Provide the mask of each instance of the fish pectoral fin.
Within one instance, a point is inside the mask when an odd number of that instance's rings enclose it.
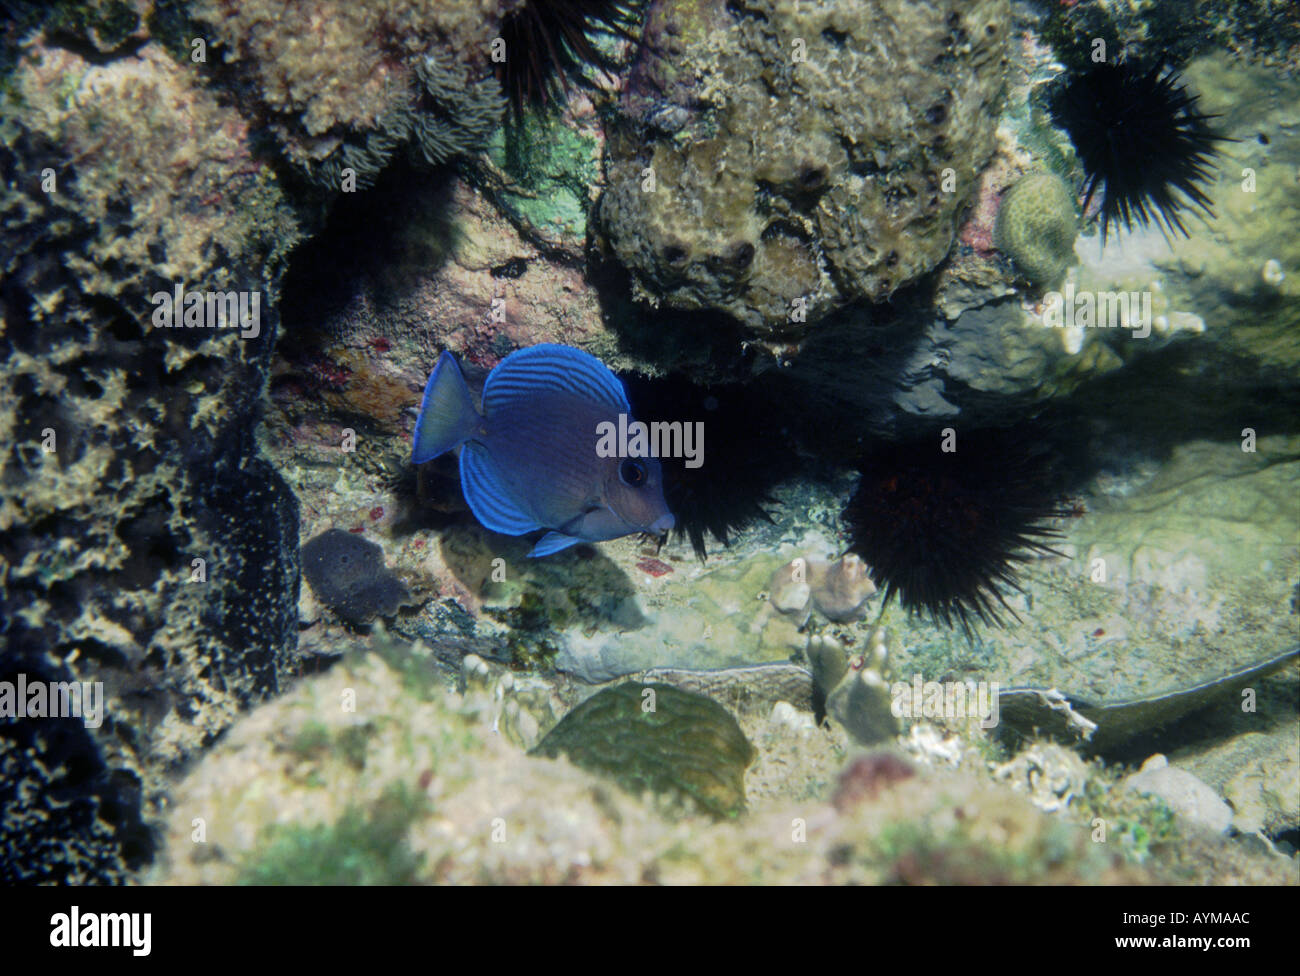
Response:
[[[558,527],[556,531],[563,534],[572,535],[577,534],[584,520],[592,514],[601,511],[605,506],[596,502],[589,502],[580,513]]]
[[[541,538],[529,554],[530,559],[552,554],[563,550],[584,540],[577,537],[568,535],[558,531],[550,531]]]

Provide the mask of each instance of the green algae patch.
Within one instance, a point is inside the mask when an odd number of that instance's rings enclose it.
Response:
[[[613,779],[632,794],[651,793],[672,803],[697,808],[719,819],[736,816],[744,810],[744,773],[757,754],[730,713],[711,699],[667,685],[627,683],[604,690],[572,710],[538,745],[532,754],[553,758],[564,755],[578,767]]]
[[[384,793],[371,808],[349,807],[333,825],[274,825],[267,830],[264,844],[249,857],[237,882],[248,885],[389,885],[414,883],[420,871],[422,858],[411,850],[406,837],[413,822],[427,812],[425,799],[398,786]]]
[[[580,246],[585,239],[590,188],[600,181],[598,142],[591,134],[566,126],[562,119],[552,114],[530,111],[496,131],[488,146],[491,161],[510,177],[512,184],[496,194],[496,199],[518,226],[529,229],[552,247],[572,243]]]

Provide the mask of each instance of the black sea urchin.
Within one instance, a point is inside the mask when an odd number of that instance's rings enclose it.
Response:
[[[1054,121],[1068,132],[1088,177],[1084,210],[1100,183],[1104,186],[1101,220],[1103,243],[1112,224],[1126,228],[1153,223],[1188,236],[1182,216],[1198,209],[1210,218],[1215,215],[1202,188],[1209,180],[1217,142],[1232,141],[1210,129],[1211,116],[1198,110],[1198,96],[1188,91],[1173,68],[1162,63],[1149,68],[1122,61],[1093,63],[1085,70],[1068,76],[1049,98],[1049,108]]]
[[[1063,505],[1056,452],[1044,441],[1010,428],[955,433],[955,451],[945,452],[941,434],[910,442],[882,445],[863,458],[861,480],[843,515],[850,534],[850,548],[870,564],[875,582],[885,591],[885,604],[897,594],[904,606],[950,626],[957,622],[967,631],[976,616],[987,624],[1003,624],[1000,608],[1012,613],[998,587],[999,583],[1018,588],[1015,564],[1035,553],[1052,553],[1049,543],[1059,535],[1043,525],[1044,520],[1071,514]]]
[[[528,0],[504,18],[501,29],[505,60],[496,63],[498,78],[517,116],[526,105],[542,106],[557,95],[557,87],[566,89],[570,80],[585,81],[588,69],[611,70],[617,67],[596,43],[595,34],[604,33],[635,41],[634,28],[640,4],[635,0]]]
[[[727,546],[730,536],[762,520],[772,521],[764,509],[776,484],[792,472],[793,453],[781,434],[781,418],[771,399],[745,385],[731,384],[703,387],[677,376],[655,379],[628,376],[624,381],[635,418],[647,423],[659,422],[699,424],[704,435],[699,465],[688,467],[683,457],[661,457],[667,505],[676,518],[675,537],[689,537],[699,559],[706,558],[705,532]]]

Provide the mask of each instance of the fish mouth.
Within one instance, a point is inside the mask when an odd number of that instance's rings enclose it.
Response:
[[[649,526],[649,532],[656,534],[662,534],[674,528],[675,524],[675,516],[671,513],[666,513]]]

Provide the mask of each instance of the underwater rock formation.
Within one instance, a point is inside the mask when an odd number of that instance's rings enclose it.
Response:
[[[891,748],[857,758],[829,749],[817,731],[797,732],[778,718],[788,704],[742,727],[760,755],[746,775],[747,813],[723,820],[669,815],[571,762],[530,756],[492,726],[500,706],[486,695],[452,696],[415,668],[395,669],[382,652],[350,658],[251,713],[177,784],[164,856],[146,880],[164,883],[571,883],[1133,883],[1176,880],[1293,883],[1294,869],[1280,859],[1251,858],[1220,838],[1183,837],[1136,794],[1104,789],[1050,816],[980,768],[944,769]],[[1099,815],[1111,825],[1110,843],[1094,843],[1089,822]],[[337,707],[342,689],[356,690],[357,713]],[[806,843],[790,842],[793,817],[807,826]],[[201,841],[194,838],[194,817],[203,817],[210,827]],[[260,789],[241,789],[252,778]]]
[[[902,0],[873,3],[794,4],[760,0],[733,3],[666,0],[651,7],[646,26],[647,49],[631,77],[607,149],[607,185],[598,213],[608,247],[632,274],[637,298],[673,308],[725,310],[758,338],[802,333],[829,312],[854,299],[879,300],[933,268],[950,250],[960,213],[969,201],[979,172],[993,154],[996,117],[1004,85],[1009,15],[1006,0],[918,5]]]
[[[1046,817],[1011,792],[966,776],[939,776],[920,771],[909,780],[881,781],[870,796],[855,790],[853,804],[838,811],[827,799],[764,797],[761,811],[726,819],[670,816],[572,763],[527,755],[492,730],[492,709],[484,699],[458,699],[433,686],[421,687],[371,655],[304,682],[286,696],[253,713],[178,787],[166,858],[152,877],[164,883],[227,883],[241,879],[277,883],[313,880],[389,882],[798,882],[884,881],[897,870],[944,876],[939,862],[927,869],[906,856],[952,849],[992,868],[1014,853],[1018,878],[1072,877],[1134,881],[1146,874],[1133,868],[1115,868],[1086,834]],[[772,843],[772,837],[790,837],[791,817],[807,818],[809,844]],[[346,714],[336,706],[341,688],[355,688],[362,711]],[[195,842],[190,820],[199,815],[211,825],[203,841]],[[762,736],[774,749],[785,748],[788,732]],[[256,791],[231,788],[251,775],[265,788]],[[950,809],[959,795],[965,814],[954,823]],[[640,694],[630,700],[640,722]],[[1052,859],[1041,856],[1047,845],[1058,853]],[[797,751],[785,760],[797,766]]]
[[[318,184],[337,190],[344,168],[354,169],[357,187],[368,186],[402,146],[409,145],[416,156],[435,164],[482,147],[504,112],[505,101],[489,69],[489,46],[499,27],[498,0],[462,0],[454,3],[414,4],[400,0],[355,4],[339,0],[317,0],[313,2],[201,0],[191,14],[207,33],[215,52],[233,71],[235,93],[243,113],[272,129],[286,158]]]
[[[8,446],[0,458],[0,618],[4,619],[2,680],[103,681],[104,715],[98,728],[74,720],[0,720],[0,871],[6,881],[119,881],[153,851],[145,821],[156,814],[165,770],[225,729],[239,709],[277,690],[296,653],[297,503],[275,472],[259,458],[251,430],[274,343],[278,281],[299,229],[268,168],[251,155],[246,122],[198,85],[196,75],[152,43],[102,65],[36,41],[6,81],[0,200],[3,343],[0,347],[0,429]],[[248,318],[220,329],[208,301],[177,308],[172,329],[161,315],[175,288],[233,295]]]
[[[1123,50],[1132,56],[1181,63],[1211,48],[1250,52],[1254,58],[1286,61],[1300,40],[1300,19],[1295,16],[1294,6],[1283,0],[1203,0],[1192,4],[1134,3],[1129,0],[1096,0],[1086,3],[1043,4],[1045,18],[1040,28],[1043,38],[1055,47],[1062,62],[1071,68],[1083,68],[1091,63],[1092,39],[1101,39],[1109,52]]]

